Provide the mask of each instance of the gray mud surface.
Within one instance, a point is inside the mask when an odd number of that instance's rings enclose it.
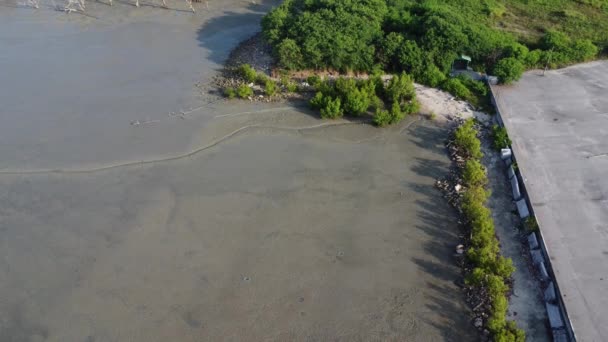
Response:
[[[113,8],[92,1],[87,8],[90,16],[64,15],[43,7],[40,11],[0,6],[0,73],[0,118],[0,316],[0,341],[334,341],[465,341],[477,339],[460,289],[454,283],[461,275],[451,256],[458,241],[456,216],[432,184],[446,173],[449,163],[443,145],[446,132],[437,124],[417,118],[386,130],[347,121],[322,121],[310,112],[288,104],[253,104],[245,101],[207,103],[214,99],[194,87],[194,83],[211,79],[232,47],[258,29],[257,22],[270,3],[254,6],[245,1],[225,1],[208,11],[200,8],[196,15],[146,6],[137,9],[117,1]],[[167,114],[181,110],[190,112],[179,117]]]

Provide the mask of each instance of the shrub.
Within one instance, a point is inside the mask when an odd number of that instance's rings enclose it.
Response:
[[[542,51],[537,49],[529,52],[525,57],[522,62],[524,63],[526,67],[531,68],[533,68],[538,67],[541,60],[542,55]]]
[[[448,78],[443,84],[443,89],[457,97],[464,100],[468,100],[472,98],[472,94],[470,90],[462,83],[460,79],[456,78]]]
[[[343,114],[341,106],[341,102],[339,98],[332,99],[328,97],[324,101],[324,106],[320,109],[321,117],[325,119],[329,118],[330,119],[335,119],[341,117]]]
[[[264,86],[269,79],[266,75],[262,73],[258,73],[256,76],[256,78],[255,83],[259,85]]]
[[[312,76],[308,76],[306,82],[310,85],[314,87],[315,87],[323,80],[317,75],[310,75]]]
[[[473,158],[480,159],[483,155],[481,151],[481,143],[477,137],[477,132],[474,127],[474,119],[468,119],[465,123],[458,128],[455,133],[455,142],[457,146],[463,150],[466,155]]]
[[[231,87],[226,87],[223,91],[224,96],[230,99],[232,99],[236,97],[237,96],[237,92],[236,92],[235,88]]]
[[[402,106],[402,110],[405,115],[409,115],[418,113],[420,110],[420,104],[418,100],[414,99],[406,103]]]
[[[244,99],[253,96],[253,89],[247,85],[245,84],[241,84],[243,85],[238,86],[236,91],[239,97]]]
[[[495,332],[494,337],[495,342],[525,342],[526,338],[524,330],[518,329],[514,321],[507,321],[505,327],[500,332]]]
[[[514,265],[513,267],[512,259],[501,256],[497,257],[492,266],[492,272],[498,276],[506,279],[510,278],[515,270]]]
[[[392,103],[397,103],[401,104],[405,101],[409,101],[415,97],[415,90],[412,77],[404,73],[402,74],[393,76],[389,83],[385,89],[384,93],[387,100]]]
[[[248,64],[243,64],[239,66],[238,70],[237,70],[239,75],[246,81],[251,83],[252,82],[256,81],[257,77],[257,72]]]
[[[519,43],[513,43],[513,44],[506,46],[503,53],[505,58],[506,57],[511,57],[521,61],[524,61],[527,56],[529,52],[529,50],[526,46]]]
[[[530,216],[526,218],[523,225],[527,233],[530,233],[535,232],[539,230],[539,226],[537,221],[535,217],[531,216]]]
[[[469,76],[464,74],[459,74],[456,78],[470,91],[483,96],[487,95],[488,91],[488,87],[485,82],[474,80]]]
[[[576,40],[572,45],[571,52],[571,56],[574,60],[579,62],[588,61],[595,58],[599,51],[598,47],[593,44],[590,40],[586,39],[582,39],[580,40]]]
[[[324,97],[323,93],[319,91],[315,95],[310,101],[309,103],[312,108],[315,109],[319,110],[323,107],[325,103],[324,101]]]
[[[381,99],[377,96],[376,95],[372,95],[370,98],[370,106],[374,112],[377,109],[382,109],[383,103]]]
[[[487,184],[487,178],[485,169],[479,161],[474,159],[471,159],[466,162],[462,173],[464,182],[467,187],[481,186],[482,187]]]
[[[367,94],[356,88],[349,90],[349,92],[345,94],[344,99],[344,112],[353,115],[358,116],[366,112],[370,105],[370,100]]]
[[[280,66],[286,69],[291,70],[299,69],[303,63],[303,59],[301,51],[299,47],[295,41],[291,39],[285,39],[278,45],[277,52],[278,58]]]
[[[327,80],[318,83],[316,87],[315,87],[317,91],[321,92],[326,96],[330,96],[334,97],[339,95],[336,91],[334,85]]]
[[[265,83],[264,88],[265,93],[269,96],[275,96],[278,90],[277,84],[273,81],[269,79],[267,79]]]
[[[501,150],[501,149],[509,147],[512,143],[508,135],[505,127],[496,125],[492,125],[492,139],[493,147],[497,150]]]
[[[471,245],[466,254],[468,259],[474,266],[472,271],[466,276],[465,281],[468,285],[484,288],[487,294],[491,308],[489,317],[486,324],[492,335],[494,341],[525,342],[525,333],[516,327],[515,323],[506,321],[506,316],[508,305],[506,294],[509,288],[506,282],[515,270],[511,259],[500,256],[500,246],[495,234],[495,228],[490,209],[485,206],[489,193],[485,188],[488,181],[487,176],[483,167],[477,158],[481,157],[480,144],[474,125],[474,121],[469,119],[455,131],[456,145],[463,150],[468,158],[462,171],[463,182],[468,186],[461,199],[460,207],[471,229]]]
[[[431,63],[428,63],[422,72],[416,74],[416,78],[418,82],[426,85],[432,87],[437,87],[443,83],[446,79],[446,75],[435,65]]]
[[[386,110],[378,108],[375,113],[373,119],[374,124],[381,127],[384,126],[389,125],[391,122],[391,115],[388,110]]]
[[[281,83],[289,93],[292,93],[297,91],[298,89],[298,87],[296,83],[291,81],[287,76],[283,76],[282,78],[281,76]]]
[[[334,88],[338,95],[342,97],[346,96],[351,92],[357,89],[357,84],[356,80],[352,78],[340,77],[335,81],[334,86]]]
[[[405,117],[406,113],[405,113],[401,110],[401,106],[397,102],[393,102],[389,112],[391,117],[390,122],[390,124],[394,124],[399,122],[400,121]]]
[[[504,84],[508,84],[520,79],[524,71],[524,65],[517,59],[512,57],[508,57],[500,60],[494,68],[494,75],[498,77],[500,82]]]

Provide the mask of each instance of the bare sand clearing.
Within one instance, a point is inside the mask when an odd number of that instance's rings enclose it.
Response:
[[[455,284],[460,270],[452,264],[453,247],[458,242],[455,215],[432,184],[446,172],[449,162],[442,144],[446,133],[439,124],[416,118],[385,130],[346,121],[321,121],[310,112],[283,104],[262,105],[245,102],[215,103],[177,119],[166,114],[182,107],[200,107],[206,100],[196,97],[195,78],[210,76],[233,42],[249,34],[259,13],[249,16],[248,3],[233,1],[211,19],[198,12],[196,20],[153,8],[141,8],[147,16],[132,14],[105,19],[109,10],[101,10],[102,24],[88,22],[89,18],[67,19],[49,11],[43,21],[42,14],[21,9],[0,10],[0,26],[45,29],[42,38],[20,39],[0,28],[0,44],[12,47],[0,63],[12,81],[1,77],[2,102],[0,194],[0,341],[336,341],[464,341],[476,339],[461,292]],[[53,35],[69,35],[76,41],[98,38],[89,48],[67,50],[75,62],[89,60],[123,66],[118,72],[75,63],[82,75],[76,76],[60,63],[67,51],[54,46]],[[141,69],[136,69],[121,49],[106,51],[105,46],[125,40],[123,33],[151,43],[140,46]],[[204,17],[203,28],[216,19],[217,50],[200,45],[195,22]],[[17,62],[20,57],[29,63],[35,59],[55,61],[52,65],[28,67]],[[173,40],[162,29],[147,31],[170,20]],[[159,120],[149,124],[130,125],[131,119]],[[69,97],[67,92],[87,85],[86,92]],[[226,13],[246,13],[243,21]],[[174,65],[172,53],[182,58]]]

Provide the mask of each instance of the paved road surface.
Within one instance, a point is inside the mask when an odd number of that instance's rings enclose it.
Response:
[[[580,341],[608,341],[608,326],[605,321],[608,316],[608,62],[596,62],[554,71],[550,71],[543,77],[539,71],[528,72],[515,86],[497,87],[498,100],[505,123],[512,139],[520,168],[526,178],[526,184],[545,239],[560,289],[576,335]]]

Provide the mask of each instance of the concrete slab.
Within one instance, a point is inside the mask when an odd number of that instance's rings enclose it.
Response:
[[[546,306],[550,323],[551,327],[554,329],[558,329],[564,327],[564,324],[560,313],[559,308],[557,305],[549,304],[547,302]]]
[[[529,209],[525,200],[526,199],[522,199],[518,201],[517,200],[516,204],[519,215],[521,219],[524,219],[530,216]]]
[[[519,200],[521,197],[521,193],[518,181],[516,177],[514,177],[510,179],[512,190],[512,195],[514,200]]]
[[[554,282],[550,282],[548,286],[545,290],[544,293],[544,297],[545,301],[550,302],[552,302],[556,300],[556,294],[555,287],[553,283]]]
[[[509,166],[507,173],[508,178],[511,179],[515,177],[515,173],[514,169],[511,164],[511,166]],[[510,159],[511,158],[507,159],[510,160]]]
[[[530,249],[537,249],[539,246],[539,244],[535,233],[531,233],[528,237],[528,242]]]
[[[544,259],[541,251],[537,249],[538,250],[531,250],[530,253],[534,264],[537,265],[544,262]]]
[[[495,87],[496,102],[513,143],[512,147],[518,163],[546,244],[557,282],[577,339],[583,341],[608,341],[608,327],[604,319],[608,313],[608,180],[608,62],[600,61],[548,72],[543,77],[541,71],[527,72],[515,86]]]

